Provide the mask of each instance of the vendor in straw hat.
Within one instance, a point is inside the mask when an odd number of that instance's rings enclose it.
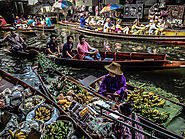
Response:
[[[105,69],[109,71],[109,75],[108,73],[103,80],[103,81],[100,86],[100,89],[97,91],[102,95],[108,97],[114,98],[115,96],[119,96],[119,100],[118,101],[122,100],[127,97],[126,80],[124,76],[122,70],[121,72],[121,68],[120,64],[116,63],[117,62],[113,62],[109,65],[105,65]]]
[[[116,138],[123,139],[132,138],[132,133],[130,128],[124,125],[119,123],[115,123],[113,126],[113,128]],[[138,118],[137,114],[132,113],[132,105],[131,107],[130,103],[124,102],[120,104],[119,103],[119,107],[118,109],[119,113],[120,113],[130,118],[130,119],[134,119],[135,121],[140,122],[139,118]],[[135,132],[135,138],[143,139],[146,137],[140,133],[136,131]],[[130,120],[124,119],[121,118],[121,117],[118,119],[123,119],[121,120],[125,122],[124,123],[129,125],[132,126],[132,122]],[[139,129],[139,130],[143,131],[142,126],[135,124],[135,128]]]

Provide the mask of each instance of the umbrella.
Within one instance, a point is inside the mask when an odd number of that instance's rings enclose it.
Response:
[[[55,8],[60,8],[58,9],[67,8],[73,5],[72,4],[70,1],[66,0],[60,0],[56,2],[55,2],[53,6]]]
[[[116,9],[118,9],[125,7],[124,6],[120,4],[110,4],[106,6],[99,12],[102,13],[108,12]]]

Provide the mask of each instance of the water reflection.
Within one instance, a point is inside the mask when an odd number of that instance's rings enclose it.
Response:
[[[176,60],[184,60],[185,56],[185,47],[181,47],[174,45],[173,46],[165,44],[160,44],[148,42],[140,41],[134,41],[119,39],[118,40],[109,38],[103,38],[94,36],[90,36],[86,35],[86,40],[90,45],[104,51],[104,41],[108,42],[112,49],[116,43],[121,43],[122,47],[120,51],[129,52],[134,52],[157,53],[162,53],[167,54],[167,59]],[[125,77],[129,80],[133,80],[142,82],[146,82],[152,84],[165,90],[173,93],[179,95],[179,98],[183,98],[185,90],[185,69],[171,69],[169,70],[165,70],[143,71],[124,71]],[[14,57],[12,57],[5,55],[3,49],[8,46],[0,45],[0,54],[1,62],[0,64],[1,68],[5,70],[19,78],[23,80],[37,88],[39,87],[37,85],[39,82],[37,78],[31,69],[32,61],[21,59]],[[72,76],[77,79],[81,79],[89,75],[93,75],[99,77],[107,73],[105,70],[80,68],[65,67],[64,65],[64,69],[68,75]],[[57,37],[57,41],[61,44],[67,41],[66,39],[67,35],[74,35],[74,49],[76,49],[78,42],[79,33],[73,30],[70,30],[65,27],[61,27],[56,31]],[[50,33],[45,33],[45,36],[39,37],[39,35],[35,36],[24,36],[28,45],[36,47],[45,47],[47,42],[49,39]],[[41,31],[37,33],[42,33]]]

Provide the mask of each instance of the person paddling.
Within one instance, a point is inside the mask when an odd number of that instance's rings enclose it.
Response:
[[[11,33],[7,35],[2,39],[0,39],[0,43],[8,41],[10,43],[11,47],[12,50],[16,51],[21,50],[19,51],[24,51],[24,48],[25,50],[27,46],[24,41],[22,37],[17,33],[15,33],[15,28],[14,27],[10,27],[10,29]]]

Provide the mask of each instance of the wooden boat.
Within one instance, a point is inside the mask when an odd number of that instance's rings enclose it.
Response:
[[[106,37],[106,38],[108,37],[120,39],[127,39],[136,40],[149,41],[166,42],[168,43],[185,44],[185,33],[180,31],[171,31],[169,34],[169,32],[167,33],[166,31],[166,35],[140,35],[124,34],[112,33],[108,32],[108,33],[100,31],[90,30],[88,29],[74,28],[76,31],[87,34],[95,36]]]
[[[59,21],[58,24],[65,26],[72,27],[76,27],[77,29],[80,25],[80,23],[68,22],[69,21],[64,22],[66,21]]]
[[[44,26],[44,29],[54,29],[56,27],[53,25],[51,26]],[[35,29],[39,28],[43,28],[43,26],[41,25],[37,25],[35,26],[30,26],[33,28],[37,28]]]
[[[74,59],[58,58],[53,58],[55,59],[55,63],[59,65],[65,65],[74,67],[91,68],[96,68],[100,69],[101,68],[103,69],[105,64],[106,65],[107,65],[114,61],[120,64],[124,70],[150,70],[161,69],[180,68],[185,68],[185,61],[177,61],[167,60],[165,54],[158,54],[142,53],[122,52],[100,52],[100,54],[102,59],[101,61],[93,60],[95,61],[87,60],[81,60],[77,58],[77,56],[74,57]],[[39,49],[32,47],[28,47],[27,50],[34,49],[37,51],[42,52],[40,51],[44,52],[45,49]],[[76,49],[72,51],[75,53],[77,53]]]
[[[71,28],[73,27],[77,28],[80,27],[80,23],[71,22],[67,21],[59,21],[58,24],[65,26],[67,26]],[[95,28],[103,28],[103,25],[89,25],[90,27]]]
[[[174,138],[183,138],[183,137],[167,130],[164,128],[162,128],[162,127],[155,124],[145,119],[146,118],[139,117],[142,123],[143,123],[149,126],[158,130],[159,131],[163,132],[163,134],[158,134],[160,133],[155,132],[155,135],[163,138],[169,138],[166,135],[172,136]],[[64,75],[57,71],[54,72],[63,78],[63,80],[70,81],[68,82],[73,82],[75,84],[84,88],[90,92],[92,92],[95,96],[100,98],[104,100],[109,100],[106,97],[102,96],[94,91],[94,90],[86,88],[86,87],[81,85],[81,83],[80,83],[76,80],[71,77],[68,77],[64,78],[65,75]],[[44,86],[44,90],[47,90],[47,91],[50,95],[50,91],[49,93],[48,89],[50,89],[45,86],[43,81],[42,80],[41,76],[37,73],[37,69],[35,68],[34,67],[34,71],[37,75],[41,81],[42,85]],[[185,106],[183,104],[182,105],[185,109]],[[134,88],[130,88],[128,89],[132,89]],[[52,99],[52,96],[51,97]]]
[[[11,88],[16,85],[20,85],[24,87],[25,88],[30,88],[31,91],[35,93],[32,94],[37,95],[39,95],[45,98],[47,103],[51,104],[52,105],[57,108],[60,112],[60,114],[64,115],[73,121],[73,123],[75,123],[77,127],[76,132],[77,135],[82,136],[80,135],[85,135],[87,138],[92,139],[91,136],[89,136],[87,132],[80,126],[62,109],[57,105],[56,106],[55,102],[45,95],[39,91],[17,78],[12,76],[4,71],[0,69],[0,74],[1,78],[0,83],[0,91],[1,93],[4,89],[9,88]]]
[[[35,49],[31,49],[27,48],[29,49],[22,52],[23,51],[14,51],[11,49],[4,49],[5,52],[9,55],[17,57],[26,58],[32,59],[36,57],[37,56],[39,52]]]
[[[19,32],[24,34],[31,35],[35,35],[35,30],[33,29],[18,29]]]
[[[9,23],[8,25],[0,26],[0,31],[10,31],[10,27],[12,27]]]
[[[169,131],[163,128],[160,128],[162,127],[155,124],[152,124],[154,123],[148,121],[144,118],[140,116],[141,122],[145,123],[150,126],[154,127],[160,130],[160,131],[164,131],[162,130],[166,131],[170,136],[170,134],[177,138],[185,138],[181,136],[183,135],[181,134],[182,135],[177,135],[176,133]],[[96,89],[97,85],[99,86],[103,80],[104,76],[103,76],[99,78],[98,78],[92,82],[89,82],[89,89],[92,91],[96,92],[97,88]],[[184,113],[185,111],[185,105],[181,103],[177,102],[163,96],[159,96],[162,98],[166,100],[171,102],[171,103],[176,105],[182,107],[182,108],[181,112]],[[128,90],[132,90],[132,91],[137,88],[133,86],[132,86],[128,84],[127,83],[127,88]],[[170,123],[172,122],[168,123],[168,125],[172,124]],[[85,80],[84,78],[84,80],[88,82],[88,80]],[[177,116],[173,117],[173,118],[177,118],[175,117]],[[83,79],[82,82],[83,84]]]
[[[47,27],[46,25],[43,30],[43,27],[42,25],[38,25],[36,26],[30,26],[35,30],[43,31],[44,30],[44,31],[49,32],[55,32],[56,30],[54,25]]]
[[[159,69],[176,68],[180,68],[185,67],[185,61],[175,61],[167,60],[165,54],[158,54],[140,53],[122,52],[100,52],[100,53],[102,60],[103,61],[96,61],[98,60],[93,61],[89,60],[81,60],[76,58],[72,59],[58,58],[55,59],[56,64],[62,65],[66,65],[74,67],[96,68],[104,68],[104,65],[110,64],[113,60],[114,61],[120,64],[124,70],[148,70]],[[106,61],[107,57],[109,59]],[[73,52],[76,53],[76,51]]]

